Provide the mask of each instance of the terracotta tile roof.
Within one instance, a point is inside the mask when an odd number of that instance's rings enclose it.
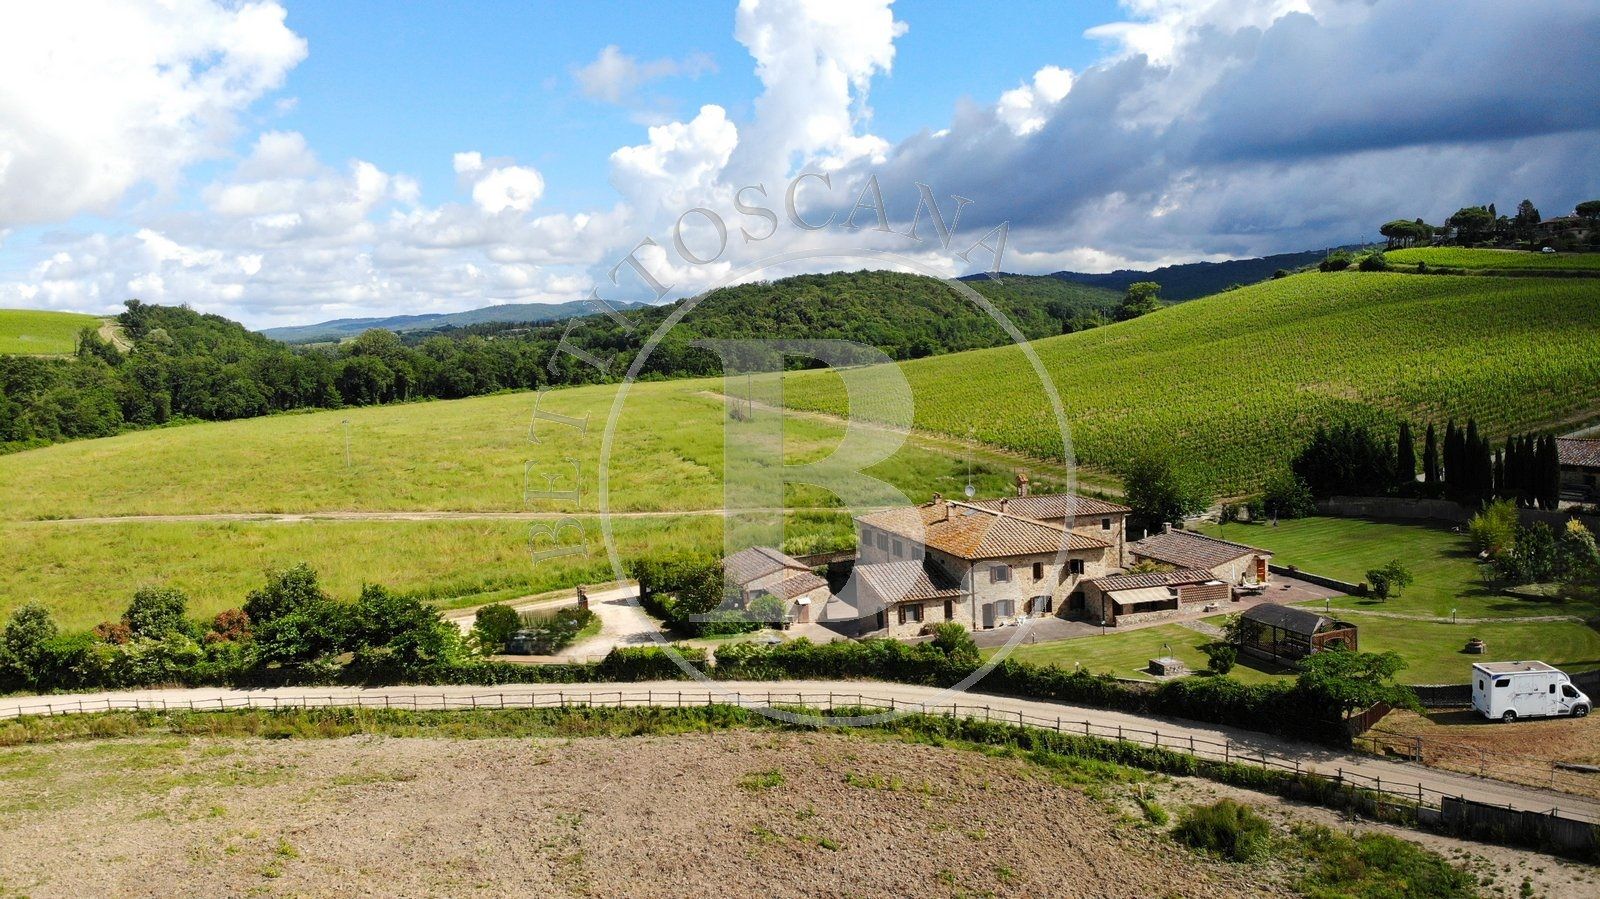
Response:
[[[757,546],[742,550],[724,558],[723,567],[726,579],[730,582],[741,586],[757,579],[786,569],[809,573],[810,568],[791,557],[775,549]]]
[[[1167,572],[1116,575],[1090,580],[1097,588],[1105,592],[1156,587],[1178,586],[1202,583],[1216,580],[1215,575],[1209,570],[1193,568],[1188,568]]]
[[[1045,494],[1005,498],[1006,510],[1009,514],[1041,520],[1063,520],[1069,518],[1095,518],[1129,514],[1131,508],[1098,499],[1070,494]],[[975,507],[999,511],[1002,500],[994,499],[971,502]]]
[[[822,587],[827,587],[827,580],[809,571],[805,571],[771,585],[759,588],[759,592],[770,594],[784,600],[790,600]]]
[[[1128,551],[1135,556],[1152,559],[1184,568],[1198,568],[1211,569],[1247,555],[1271,556],[1269,551],[1184,530],[1171,530],[1154,534],[1128,545]]]
[[[1559,464],[1581,467],[1600,467],[1600,439],[1566,438],[1556,438]]]
[[[1071,550],[1104,549],[1109,543],[1077,534],[1059,525],[1011,515],[965,503],[936,501],[917,506],[896,508],[857,517],[858,522],[902,537],[959,558],[970,560],[1054,554],[1065,548]]]
[[[865,590],[883,606],[898,601],[920,600],[961,596],[962,592],[959,584],[935,567],[930,568],[915,560],[898,561],[857,565],[854,570]]]

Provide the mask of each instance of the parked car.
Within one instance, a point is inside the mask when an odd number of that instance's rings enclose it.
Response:
[[[1507,662],[1476,663],[1472,667],[1472,707],[1488,719],[1511,722],[1521,717],[1571,716],[1581,718],[1588,714],[1592,706],[1590,698],[1574,686],[1567,674],[1541,661],[1515,661]]]
[[[1556,251],[1554,247],[1546,246],[1541,249],[1541,253],[1548,254],[1554,254]]]

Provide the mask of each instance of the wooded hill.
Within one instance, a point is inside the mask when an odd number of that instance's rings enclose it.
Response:
[[[10,450],[185,420],[228,420],[296,409],[367,405],[424,398],[459,398],[504,390],[605,382],[621,378],[659,325],[687,302],[627,311],[628,325],[598,312],[564,323],[524,325],[488,324],[402,337],[378,328],[335,346],[289,347],[219,316],[131,301],[117,322],[133,346],[124,353],[87,330],[78,337],[76,356],[64,358],[0,356],[0,449]],[[639,377],[653,379],[720,374],[721,363],[711,351],[690,345],[693,340],[753,338],[844,339],[876,347],[898,360],[1011,343],[1012,338],[984,311],[936,278],[867,271],[803,276],[725,288],[703,297],[651,354]],[[1059,334],[1084,318],[1096,320],[1119,299],[1115,293],[1049,279],[1019,277],[974,285],[1029,339]],[[604,370],[558,348],[564,337],[577,350],[611,362]]]

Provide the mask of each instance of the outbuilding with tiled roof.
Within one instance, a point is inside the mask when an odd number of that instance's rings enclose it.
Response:
[[[1570,501],[1589,502],[1600,499],[1600,439],[1590,438],[1555,438],[1560,469],[1562,498]]]
[[[1267,550],[1186,530],[1170,528],[1128,544],[1128,554],[1133,560],[1169,565],[1183,569],[1204,569],[1223,582],[1231,585],[1264,584],[1270,580],[1270,561],[1273,553]]]
[[[1114,575],[1090,580],[1085,583],[1085,603],[1089,618],[1113,626],[1173,617],[1188,609],[1223,604],[1231,599],[1231,587],[1206,568],[1189,568],[1169,571]]]

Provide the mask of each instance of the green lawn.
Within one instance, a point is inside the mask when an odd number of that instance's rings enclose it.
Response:
[[[1600,668],[1600,630],[1586,624],[1570,622],[1523,622],[1509,620],[1486,624],[1449,624],[1352,615],[1358,627],[1358,638],[1362,651],[1396,651],[1409,663],[1398,679],[1406,683],[1464,683],[1471,663],[1487,658],[1462,652],[1468,639],[1477,636],[1488,642],[1490,659],[1540,659],[1570,672]],[[1197,671],[1205,668],[1208,662],[1200,647],[1211,639],[1176,623],[1122,632],[1019,646],[1009,658],[1071,669],[1076,662],[1092,672],[1148,680],[1144,670],[1149,659],[1166,654],[1167,648]],[[1229,676],[1251,684],[1289,676],[1293,674],[1243,656]],[[1209,621],[1219,624],[1223,616],[1213,616]]]
[[[1513,599],[1486,587],[1466,537],[1440,525],[1347,518],[1315,517],[1280,521],[1276,527],[1266,524],[1230,524],[1219,530],[1222,537],[1274,551],[1274,564],[1294,565],[1306,571],[1357,583],[1365,581],[1365,572],[1398,558],[1412,573],[1416,581],[1399,596],[1384,602],[1354,596],[1335,600],[1333,606],[1443,617],[1449,617],[1453,609],[1459,617],[1509,617],[1527,615],[1571,614],[1585,616],[1596,614],[1593,605]],[[1216,524],[1201,528],[1204,533],[1219,535]]]
[[[1146,671],[1149,660],[1171,653],[1197,671],[1205,669],[1209,662],[1200,647],[1214,639],[1176,623],[1126,631],[1111,630],[1104,636],[1097,635],[1017,646],[1007,658],[1041,664],[1051,664],[1070,669],[1077,664],[1094,673],[1103,673],[1125,678],[1151,679]],[[1258,682],[1272,679],[1275,675],[1248,659],[1243,659],[1229,675],[1247,682]],[[992,655],[995,650],[985,649],[985,657]]]
[[[16,310],[0,309],[0,354],[39,355],[72,354],[76,347],[76,336],[83,327],[99,327],[101,319],[96,316],[74,313],[28,310]]]
[[[1409,265],[1425,261],[1429,266],[1468,269],[1502,270],[1521,269],[1562,270],[1600,270],[1600,253],[1562,253],[1546,254],[1532,251],[1451,247],[1432,247],[1395,250],[1385,254],[1388,261]]]
[[[1510,620],[1479,624],[1450,624],[1359,616],[1351,616],[1358,627],[1359,648],[1364,651],[1395,651],[1408,661],[1408,668],[1398,676],[1403,683],[1467,683],[1471,663],[1489,660],[1539,659],[1569,672],[1600,668],[1600,631],[1591,625],[1572,622],[1519,622]],[[1481,637],[1488,645],[1487,655],[1468,655],[1462,650],[1471,637]]]

